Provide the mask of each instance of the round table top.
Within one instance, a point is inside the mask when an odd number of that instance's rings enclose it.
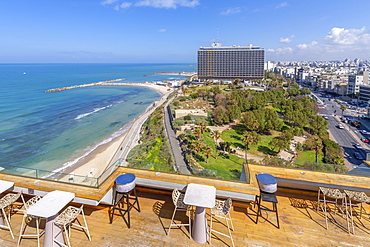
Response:
[[[116,184],[120,184],[121,185],[132,183],[136,178],[136,176],[134,174],[130,173],[126,173],[121,175],[116,178]]]
[[[277,182],[276,178],[273,176],[269,174],[265,173],[259,173],[261,174],[257,174],[257,180],[263,183],[264,184],[268,185],[269,184],[276,184]]]

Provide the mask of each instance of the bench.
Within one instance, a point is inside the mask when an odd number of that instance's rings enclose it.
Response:
[[[136,183],[138,186],[147,187],[165,190],[171,190],[171,191],[176,188],[177,189],[181,191],[185,191],[187,185],[176,183],[157,180],[143,178],[137,177],[136,179]],[[253,194],[237,192],[222,190],[217,189],[216,192],[216,196],[219,198],[230,198],[237,201],[246,202],[255,201],[255,195]]]

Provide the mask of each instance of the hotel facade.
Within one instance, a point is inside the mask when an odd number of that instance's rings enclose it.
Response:
[[[264,64],[265,52],[263,48],[250,46],[244,47],[236,46],[226,47],[222,47],[220,43],[213,43],[211,47],[201,47],[198,51],[198,77],[200,81],[211,80],[230,80],[239,79],[243,80],[258,79],[264,79]]]

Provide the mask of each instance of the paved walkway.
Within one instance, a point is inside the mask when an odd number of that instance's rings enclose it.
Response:
[[[187,175],[191,175],[190,171],[188,169],[183,155],[181,150],[179,141],[172,127],[171,122],[173,120],[171,110],[169,104],[172,102],[173,98],[171,98],[167,103],[164,108],[164,113],[165,113],[164,117],[164,121],[167,134],[171,147],[175,160],[175,162],[177,169],[180,173],[181,174]]]

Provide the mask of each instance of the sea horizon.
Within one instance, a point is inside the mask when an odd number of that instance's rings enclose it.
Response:
[[[0,68],[0,83],[4,89],[0,99],[0,152],[3,158],[0,162],[0,168],[9,165],[50,171],[55,170],[61,171],[73,165],[100,146],[108,143],[128,129],[131,122],[148,109],[161,95],[155,90],[143,87],[127,86],[96,86],[69,90],[53,93],[45,93],[48,89],[121,78],[125,78],[127,83],[133,83],[149,81],[182,80],[184,76],[162,75],[156,74],[144,77],[143,75],[161,72],[190,72],[195,70],[193,64],[164,63],[21,63],[1,63]]]

